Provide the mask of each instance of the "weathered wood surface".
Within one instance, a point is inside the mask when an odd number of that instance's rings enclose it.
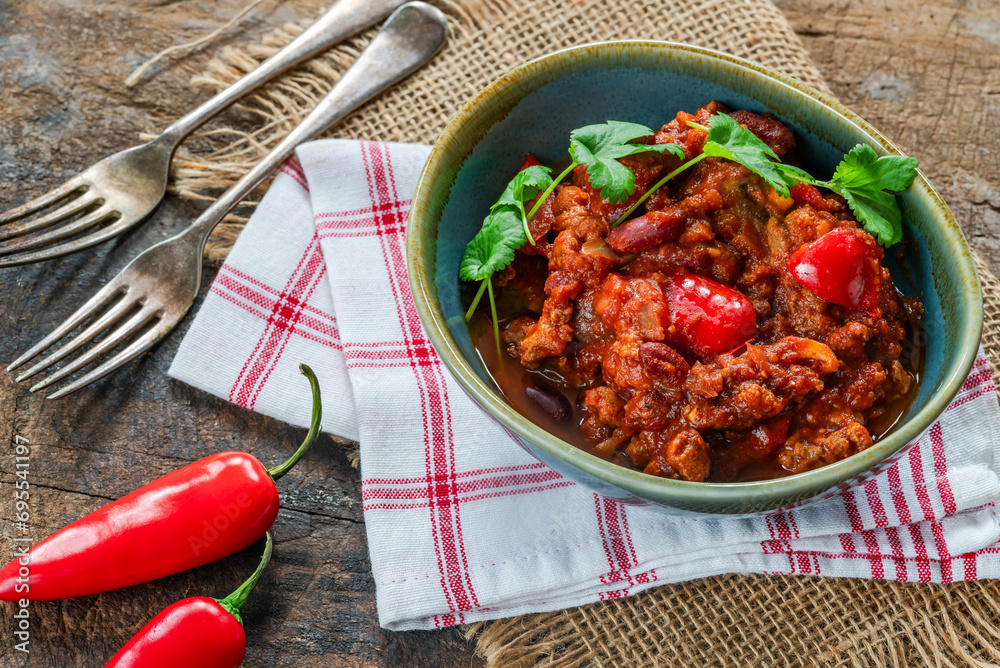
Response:
[[[150,82],[128,92],[121,83],[128,71],[155,50],[205,33],[232,15],[245,0],[116,0],[0,0],[0,209],[15,204],[58,183],[104,155],[133,144],[139,132],[158,130],[202,98],[186,81],[205,61],[202,53],[158,69]],[[915,157],[952,206],[974,246],[1000,270],[1000,181],[997,176],[1000,151],[1000,7],[994,1],[886,0],[875,2],[779,0],[837,94]],[[0,372],[0,551],[5,562],[13,536],[13,441],[15,434],[31,440],[31,535],[37,539],[153,478],[210,453],[232,448],[247,449],[267,463],[283,460],[304,434],[168,380],[164,374],[181,335],[177,333],[158,349],[103,382],[64,401],[46,402]],[[457,630],[429,633],[392,633],[378,628],[360,504],[358,476],[340,447],[325,438],[280,484],[284,505],[275,528],[275,559],[247,608],[248,666],[473,666],[481,663]],[[11,607],[0,607],[0,666],[100,666],[143,624],[164,606],[187,595],[226,595],[255,567],[259,544],[229,559],[151,584],[83,599],[32,604],[30,658],[13,652]],[[170,199],[147,225],[124,240],[67,260],[0,272],[0,361],[6,361],[50,330],[142,248],[182,227],[200,207]],[[269,27],[314,12],[321,2],[308,0],[264,4],[244,26],[228,32],[222,42],[251,39]]]

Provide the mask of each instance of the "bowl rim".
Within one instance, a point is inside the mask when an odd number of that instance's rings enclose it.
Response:
[[[738,57],[702,47],[676,42],[653,40],[616,40],[590,43],[562,49],[521,64],[485,87],[453,116],[433,146],[421,172],[410,209],[406,249],[410,285],[418,315],[435,350],[465,392],[483,409],[513,434],[528,441],[552,457],[607,484],[663,505],[699,506],[708,501],[713,505],[747,505],[818,496],[841,482],[863,475],[910,443],[932,425],[956,395],[975,361],[983,326],[982,293],[972,254],[957,219],[921,171],[912,185],[943,221],[942,235],[957,252],[953,258],[958,280],[976,295],[965,310],[969,323],[958,334],[959,357],[951,363],[939,388],[918,411],[867,450],[819,469],[770,480],[721,483],[692,482],[655,477],[604,460],[560,439],[520,414],[474,372],[454,342],[445,321],[429,306],[436,295],[435,272],[436,239],[425,243],[420,234],[413,234],[412,221],[428,218],[434,184],[450,154],[463,149],[452,145],[456,133],[479,113],[481,107],[499,92],[522,79],[543,78],[548,70],[582,59],[592,59],[617,49],[654,49],[683,52],[737,70],[755,80],[773,83],[828,109],[868,137],[879,154],[903,154],[879,131],[833,98],[782,73]],[[463,163],[473,151],[474,145],[465,151]],[[417,259],[428,254],[423,264]]]

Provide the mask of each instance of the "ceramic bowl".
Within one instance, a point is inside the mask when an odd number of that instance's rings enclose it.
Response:
[[[905,417],[892,432],[866,451],[818,470],[767,481],[735,483],[698,483],[658,478],[609,463],[569,444],[530,422],[504,400],[478,359],[463,320],[457,269],[464,249],[507,180],[529,152],[547,165],[565,158],[570,130],[610,119],[637,122],[657,129],[681,110],[692,111],[713,98],[733,108],[772,113],[795,132],[805,168],[817,176],[828,177],[845,152],[858,143],[870,144],[879,154],[900,153],[881,133],[830,97],[779,73],[734,57],[694,46],[654,41],[627,41],[591,44],[560,51],[519,66],[484,89],[451,120],[427,160],[413,200],[408,230],[407,257],[412,291],[421,322],[443,362],[472,399],[494,419],[518,436],[539,459],[564,475],[606,496],[649,502],[677,511],[753,513],[817,497],[841,482],[861,476],[913,441],[934,422],[958,391],[974,361],[982,330],[981,292],[970,249],[949,207],[921,174],[899,199],[906,229],[902,245],[887,253],[887,264],[899,289],[908,295],[921,295],[924,305],[925,363],[919,392]]]

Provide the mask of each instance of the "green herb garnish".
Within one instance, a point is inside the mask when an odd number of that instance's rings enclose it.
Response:
[[[515,251],[524,244],[525,236],[520,217],[514,207],[506,206],[491,213],[485,220],[481,228],[466,247],[459,270],[460,279],[468,281],[482,281],[480,288],[465,316],[466,322],[470,320],[485,291],[489,290],[491,305],[491,311],[495,314],[491,281],[493,273],[504,269],[513,261]],[[499,352],[499,324],[494,316],[493,325],[497,347]]]
[[[683,150],[675,144],[632,144],[627,142],[654,134],[651,129],[642,125],[623,122],[609,121],[604,124],[587,126],[573,131],[570,136],[571,141],[569,151],[574,163],[567,171],[581,164],[586,166],[588,179],[592,188],[600,190],[601,198],[613,203],[624,201],[635,189],[635,176],[633,171],[618,161],[619,158],[646,152],[670,152],[683,158]]]
[[[773,188],[786,198],[789,194],[789,187],[782,172],[780,160],[774,151],[754,134],[736,122],[732,117],[720,113],[711,118],[708,128],[708,138],[703,149],[703,155],[718,157],[740,164],[762,177]]]
[[[491,208],[491,213],[506,208],[513,208],[520,216],[524,232],[528,242],[534,245],[534,241],[528,226],[528,217],[525,211],[525,203],[536,198],[540,190],[548,188],[552,184],[551,169],[540,165],[533,165],[522,170],[510,181],[500,198]]]
[[[599,190],[602,198],[610,202],[622,202],[635,191],[635,176],[632,170],[618,161],[621,157],[647,152],[668,152],[679,157],[684,158],[683,148],[674,144],[633,144],[628,142],[652,135],[654,131],[643,125],[617,121],[609,122],[582,127],[571,132],[569,152],[573,160],[569,166],[554,179],[552,183],[538,199],[526,218],[531,219],[556,186],[581,164],[585,166],[590,186]]]
[[[778,193],[787,197],[791,186],[801,183],[828,188],[843,196],[863,226],[884,246],[891,246],[902,238],[901,214],[892,191],[904,190],[916,176],[917,160],[903,156],[878,156],[870,146],[858,144],[843,159],[830,181],[817,180],[802,169],[782,163],[770,147],[729,116],[719,113],[711,118],[707,127],[691,122],[690,126],[707,131],[708,137],[702,153],[688,161],[658,181],[629,209],[618,220],[623,220],[657,189],[704,158],[710,156],[720,157],[740,164],[761,177]]]
[[[510,181],[478,232],[465,249],[459,272],[461,280],[482,282],[465,316],[466,322],[471,319],[484,294],[488,294],[497,349],[500,345],[495,299],[491,281],[493,274],[507,267],[525,241],[534,244],[528,223],[555,188],[578,166],[585,165],[590,186],[599,191],[602,198],[613,203],[625,201],[635,190],[635,173],[618,159],[631,155],[647,152],[669,153],[680,158],[686,157],[680,145],[630,143],[654,133],[650,128],[634,123],[610,121],[573,130],[570,135],[571,164],[553,179],[550,169],[537,164],[522,170]],[[702,153],[687,161],[659,180],[619,217],[616,224],[622,222],[657,189],[707,157],[714,156],[735,162],[757,174],[778,193],[787,198],[790,187],[803,183],[827,188],[843,196],[863,226],[886,247],[898,242],[902,237],[901,216],[893,191],[905,190],[916,176],[917,160],[903,156],[879,156],[867,145],[858,144],[844,158],[829,181],[817,180],[800,168],[784,164],[770,147],[728,115],[713,115],[706,126],[689,121],[687,125],[706,131],[707,137]],[[535,205],[525,212],[525,204],[534,199]]]
[[[613,202],[624,201],[635,189],[635,176],[632,170],[618,162],[618,158],[645,152],[670,152],[683,158],[683,149],[673,144],[653,145],[628,143],[636,139],[653,135],[652,129],[638,124],[610,121],[606,123],[579,128],[571,133],[569,152],[574,161],[554,180],[549,168],[537,165],[522,170],[511,180],[485,220],[480,230],[467,246],[460,267],[460,278],[469,281],[482,281],[481,285],[465,315],[466,321],[470,320],[484,293],[488,294],[498,352],[500,347],[499,328],[491,280],[493,274],[507,267],[513,260],[515,251],[527,241],[535,244],[527,224],[556,186],[581,164],[586,166],[591,187],[600,190],[601,197]],[[537,199],[530,212],[525,212],[525,203]]]
[[[893,191],[902,191],[911,184],[917,174],[917,160],[911,157],[895,155],[879,157],[869,145],[858,144],[844,158],[835,171],[829,182],[814,179],[802,170],[797,170],[789,177],[811,185],[825,187],[843,196],[851,209],[868,232],[874,235],[883,246],[890,246],[900,241],[902,237],[901,213]]]

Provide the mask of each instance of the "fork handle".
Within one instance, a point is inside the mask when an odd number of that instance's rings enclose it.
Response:
[[[200,251],[212,230],[232,209],[290,157],[299,144],[312,139],[370,99],[397,83],[430,60],[444,44],[448,33],[446,17],[440,10],[424,2],[410,2],[396,10],[358,58],[308,116],[281,141],[275,148],[214,202],[185,230],[176,236],[194,240]]]
[[[403,4],[406,0],[338,0],[327,12],[294,40],[241,79],[202,104],[167,128],[159,139],[169,144],[174,148],[188,135],[207,120],[242,96],[284,71],[377,23]]]

